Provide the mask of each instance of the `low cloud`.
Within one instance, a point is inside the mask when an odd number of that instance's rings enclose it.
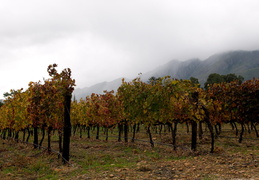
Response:
[[[112,0],[108,1],[77,1],[67,0],[49,1],[51,0],[41,1],[26,0],[24,1],[15,0],[1,2],[0,11],[0,59],[1,63],[0,74],[2,78],[0,94],[12,88],[26,87],[29,81],[37,81],[47,76],[46,69],[49,64],[56,63],[62,68],[70,67],[79,87],[89,86],[102,81],[109,81],[121,77],[136,77],[139,72],[146,72],[173,59],[185,60],[192,58],[204,59],[213,54],[224,51],[241,49],[246,50],[253,50],[259,47],[258,37],[259,25],[257,21],[259,17],[259,13],[257,9],[259,2],[255,0],[242,1],[242,0],[219,1],[209,0],[195,0],[171,1],[167,0],[157,1],[153,0],[131,1]]]

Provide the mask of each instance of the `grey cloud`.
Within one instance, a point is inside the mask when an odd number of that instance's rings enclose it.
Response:
[[[68,0],[43,1],[27,0],[13,0],[11,1],[1,1],[0,10],[0,59],[2,67],[16,69],[9,64],[23,61],[27,63],[34,61],[42,62],[40,68],[46,69],[49,62],[56,62],[63,66],[71,67],[79,85],[83,86],[104,80],[110,80],[122,76],[135,76],[140,72],[146,72],[173,59],[185,60],[194,57],[203,59],[212,54],[223,51],[239,49],[249,50],[258,49],[259,45],[258,38],[259,26],[257,22],[259,18],[259,12],[257,8],[259,4],[258,0],[217,0],[183,0],[179,1],[169,0],[128,0],[124,1],[120,0],[80,0],[76,1]],[[26,66],[26,71],[31,71]]]

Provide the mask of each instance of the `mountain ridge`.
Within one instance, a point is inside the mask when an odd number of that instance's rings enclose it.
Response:
[[[93,94],[91,93],[102,94],[104,90],[110,91],[112,90],[116,91],[121,84],[122,83],[122,79],[125,79],[125,81],[130,81],[130,79],[124,78],[118,78],[114,80],[109,82],[106,81],[98,83],[92,86],[88,87],[80,88],[76,88],[73,93],[76,98],[76,99],[85,98],[87,96]]]
[[[205,60],[201,60],[197,58],[190,59],[185,61],[173,60],[170,61],[165,64],[158,67],[148,72],[141,75],[141,80],[147,82],[149,78],[153,76],[158,77],[170,76],[177,79],[188,79],[192,77],[198,78],[201,85],[205,83],[208,76],[212,73],[217,73],[223,75],[227,74],[232,73],[243,76],[245,80],[254,78],[259,78],[259,50],[249,51],[240,50],[236,51],[230,51],[212,55]],[[75,89],[74,94],[76,97],[76,99],[84,98],[89,95],[93,93],[101,94],[105,90],[114,90],[116,91],[122,82],[122,78],[118,78],[110,82],[104,82],[96,84],[90,87],[79,89]],[[130,81],[130,79],[125,78],[126,81]]]

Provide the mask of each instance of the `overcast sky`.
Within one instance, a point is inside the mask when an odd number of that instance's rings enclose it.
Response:
[[[252,50],[259,49],[259,0],[254,0],[0,0],[0,78],[0,96],[11,89],[27,88],[30,81],[37,81],[48,77],[47,66],[56,62],[59,66],[59,70],[69,67],[72,71],[73,76],[76,80],[77,88],[83,88],[100,82],[113,80],[120,77],[137,77],[138,73],[144,73],[164,64],[173,59],[184,60],[195,58],[205,59],[212,54],[232,50]]]

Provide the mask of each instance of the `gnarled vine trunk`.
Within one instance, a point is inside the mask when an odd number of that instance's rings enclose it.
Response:
[[[63,158],[63,163],[67,163],[69,161],[70,149],[70,145],[71,127],[70,115],[71,101],[71,97],[73,97],[69,94],[70,95],[65,95],[64,104],[64,120],[63,137],[63,150],[62,155],[64,159]]]

